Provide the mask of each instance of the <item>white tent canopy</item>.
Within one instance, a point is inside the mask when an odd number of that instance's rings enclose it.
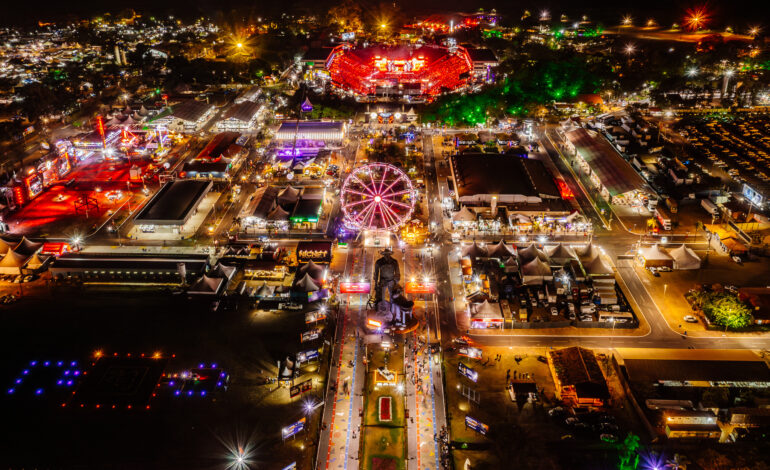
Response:
[[[476,304],[473,304],[473,312],[472,318],[477,319],[499,319],[504,318],[498,305],[493,305],[488,302],[488,300],[484,300],[484,302]]]
[[[460,210],[452,215],[452,221],[458,223],[470,223],[475,222],[477,218],[475,214],[469,209],[464,205]]]
[[[601,253],[599,251],[592,243],[589,243],[580,249],[576,250],[578,255],[582,259],[592,260]]]
[[[319,290],[319,288],[309,274],[305,272],[305,274],[300,280],[296,282],[294,286],[294,290],[301,292],[309,293],[310,292],[314,292]]]
[[[613,274],[612,268],[603,260],[601,256],[597,256],[583,266],[588,274],[593,276],[598,275],[609,275]]]
[[[521,266],[520,270],[521,272],[523,284],[527,285],[540,284],[547,278],[552,278],[552,272],[549,264],[537,258],[536,258]]]
[[[214,278],[204,275],[193,284],[192,284],[188,290],[188,294],[207,295],[217,295],[221,289],[225,281],[223,278]]]
[[[689,270],[701,268],[701,260],[695,252],[684,244],[680,245],[680,246],[669,251],[669,255],[674,259],[674,269]]]
[[[576,259],[577,257],[574,251],[570,246],[561,243],[552,247],[546,248],[546,252],[551,259],[561,261],[566,261],[570,259]]]
[[[650,246],[641,249],[641,254],[644,259],[650,261],[664,261],[672,259],[670,255],[665,252],[658,244]]]
[[[267,220],[272,221],[283,221],[288,220],[289,213],[284,210],[281,206],[276,206],[267,216]]]

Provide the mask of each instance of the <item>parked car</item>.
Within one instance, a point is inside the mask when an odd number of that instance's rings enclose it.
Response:
[[[617,442],[618,438],[613,434],[601,434],[600,437],[601,440],[609,443],[613,443]]]
[[[558,315],[558,311],[556,307],[551,307],[550,311],[552,316],[556,316]]]
[[[690,323],[697,323],[698,321],[697,317],[696,317],[692,315],[685,315],[683,318],[684,321]]]

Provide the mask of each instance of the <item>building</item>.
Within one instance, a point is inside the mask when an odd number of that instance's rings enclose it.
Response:
[[[340,147],[344,140],[346,128],[344,123],[339,121],[294,121],[283,121],[276,132],[274,139],[277,145],[276,154],[278,158],[284,160],[296,157],[315,157],[324,150]]]
[[[770,324],[770,288],[764,287],[743,287],[738,289],[739,298],[744,302],[752,306],[754,310],[752,314],[755,324],[760,325]]]
[[[568,206],[562,199],[559,188],[546,168],[541,161],[508,154],[462,153],[451,156],[450,167],[456,207],[466,206],[476,213],[488,211],[494,218],[499,208],[504,208],[510,213],[536,215],[545,213],[553,215],[567,215],[570,211]]]
[[[242,135],[238,132],[222,132],[213,137],[200,153],[193,159],[184,164],[180,173],[180,177],[189,178],[228,179],[231,173],[237,171],[241,164],[246,152],[245,148],[239,144]]]
[[[178,255],[167,253],[162,256],[148,256],[114,253],[106,254],[78,252],[80,253],[66,253],[56,259],[50,269],[53,280],[79,279],[86,283],[113,283],[122,285],[131,284],[159,284],[176,285],[192,281],[202,274],[208,266],[208,254],[190,254]]]
[[[569,153],[574,156],[581,169],[587,172],[591,181],[602,196],[604,198],[612,203],[629,203],[634,200],[643,198],[653,193],[643,179],[625,159],[600,135],[584,128],[578,128],[565,133],[565,146]]]
[[[600,407],[606,405],[610,397],[606,381],[594,353],[590,350],[580,347],[572,347],[549,351],[547,359],[555,382],[557,397],[566,402],[571,402],[578,406],[593,406]]]
[[[720,439],[722,432],[717,422],[717,418],[713,412],[709,410],[687,410],[667,409],[662,414],[662,420],[666,436],[670,439],[712,439],[716,440]]]
[[[183,227],[196,212],[200,204],[209,192],[214,184],[210,181],[177,180],[166,183],[139,212],[134,219],[134,225],[146,227],[145,231],[165,231],[175,233],[180,233]]]
[[[194,100],[187,100],[173,106],[171,112],[156,119],[151,122],[151,126],[155,127],[162,126],[167,128],[175,132],[185,132],[190,133],[199,131],[205,126],[215,113],[215,107],[205,102],[201,102]]]
[[[467,50],[472,66],[472,72],[473,76],[476,81],[488,81],[494,79],[494,70],[499,64],[498,60],[494,53],[490,50],[485,48],[468,48]]]
[[[222,119],[216,123],[218,131],[231,131],[246,132],[254,130],[260,111],[262,107],[259,103],[251,101],[245,101],[231,105],[225,113]]]

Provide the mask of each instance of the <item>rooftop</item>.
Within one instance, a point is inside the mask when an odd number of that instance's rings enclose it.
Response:
[[[457,190],[460,197],[482,194],[505,195],[519,195],[546,198],[561,199],[560,193],[549,172],[541,161],[511,155],[479,153],[463,153],[452,156],[451,162]]]
[[[165,184],[135,217],[135,223],[142,224],[167,225],[183,225],[189,218],[196,207],[210,190],[212,186],[212,181],[182,180],[177,180]]]

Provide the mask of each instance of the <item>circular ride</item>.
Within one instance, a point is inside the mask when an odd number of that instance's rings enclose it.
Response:
[[[393,231],[410,220],[414,207],[414,190],[410,179],[402,170],[390,164],[384,163],[370,163],[355,168],[345,180],[341,190],[341,205],[344,216],[344,223],[349,228],[357,230],[384,230]]]

